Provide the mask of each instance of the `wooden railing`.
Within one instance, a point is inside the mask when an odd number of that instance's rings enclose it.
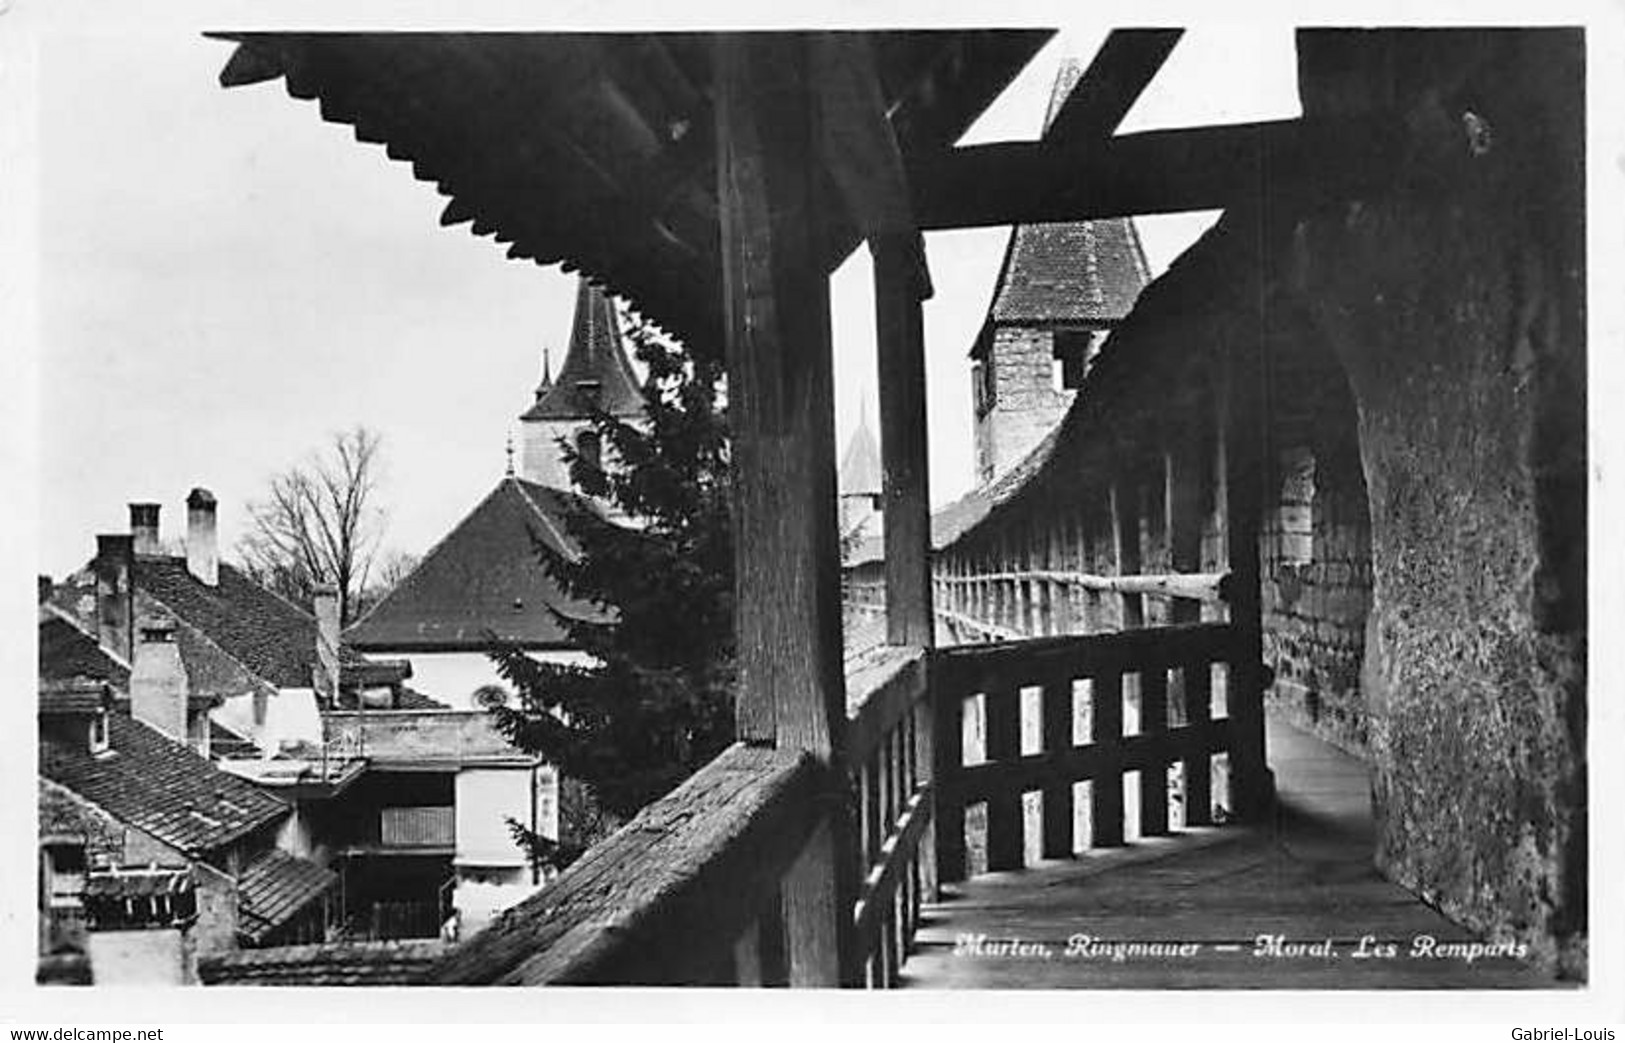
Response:
[[[932,764],[932,719],[927,654],[921,649],[884,647],[854,665],[847,678],[850,715],[846,755],[854,776],[858,811],[858,849],[861,880],[853,918],[857,952],[866,985],[880,988],[893,987],[914,938],[923,894],[935,891],[934,844],[930,841],[933,810]]]
[[[1184,825],[1209,824],[1214,797],[1212,757],[1231,751],[1238,724],[1214,694],[1238,645],[1230,624],[1210,623],[1092,635],[983,643],[933,651],[885,646],[847,662],[848,725],[838,754],[849,770],[837,774],[804,753],[736,744],[588,853],[555,880],[450,954],[429,978],[434,983],[802,984],[828,980],[806,970],[828,959],[802,925],[835,915],[844,982],[875,987],[896,986],[919,924],[922,903],[935,899],[940,882],[963,879],[968,873],[966,812],[984,805],[986,869],[1014,869],[1026,864],[1029,845],[1045,857],[1068,857],[1083,847],[1125,842],[1125,779],[1138,772],[1139,833],[1168,833],[1170,769],[1175,765]],[[1042,808],[1034,846],[1029,844],[1023,802],[1035,793]],[[1079,829],[1075,785],[1087,784],[1088,833]],[[840,837],[836,869],[818,853],[829,836]]]
[[[991,870],[1022,868],[1030,845],[1046,857],[1069,857],[1085,847],[1121,845],[1125,839],[1124,776],[1138,773],[1139,833],[1152,836],[1169,832],[1169,768],[1181,765],[1184,823],[1195,826],[1212,822],[1212,755],[1229,751],[1232,720],[1214,716],[1214,666],[1226,663],[1233,648],[1228,624],[1198,624],[1104,634],[961,646],[937,651],[932,665],[937,793],[937,872],[943,882],[967,876],[967,809],[985,805],[986,867]],[[1041,795],[1040,843],[1028,845],[1024,796]],[[1088,783],[1089,837],[1079,836],[1075,785]],[[1134,733],[1125,734],[1125,704],[1137,720]]]

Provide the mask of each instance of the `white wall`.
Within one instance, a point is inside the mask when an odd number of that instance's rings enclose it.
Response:
[[[491,660],[484,653],[431,653],[378,651],[372,654],[385,658],[406,656],[410,660],[413,673],[406,683],[410,687],[455,709],[477,709],[472,699],[473,692],[485,684],[500,684],[511,692],[513,687],[502,680]],[[531,657],[540,661],[589,666],[593,658],[579,651],[531,652]]]
[[[279,690],[276,695],[264,699],[264,718],[260,719],[255,705],[262,699],[259,695],[231,697],[210,712],[210,717],[223,727],[249,740],[268,756],[276,753],[284,744],[301,741],[319,744],[322,740],[322,723],[313,688],[288,688]]]
[[[542,789],[544,775],[556,792],[555,776],[551,768],[503,767],[465,767],[457,773],[455,781],[456,811],[456,861],[458,865],[494,867],[523,866],[529,864],[525,852],[516,845],[507,824],[510,817],[528,826],[532,820],[532,777],[536,775],[538,792]],[[557,836],[556,798],[549,802],[553,805],[552,822],[544,817],[543,800],[536,800],[536,829],[545,835]]]

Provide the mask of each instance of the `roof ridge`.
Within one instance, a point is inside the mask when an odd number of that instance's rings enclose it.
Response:
[[[464,514],[452,528],[425,552],[411,571],[343,632],[348,633],[358,630],[377,614],[399,594],[407,590],[426,566],[479,512],[489,502],[499,495],[505,483],[518,480],[514,475],[504,475],[494,487]]]
[[[528,507],[543,521],[559,543],[561,551],[572,561],[579,561],[582,556],[579,548],[575,546],[575,541],[559,529],[547,512],[541,509],[528,490],[524,488],[525,482],[515,479],[517,490]],[[545,489],[551,489],[538,483],[531,483]]]

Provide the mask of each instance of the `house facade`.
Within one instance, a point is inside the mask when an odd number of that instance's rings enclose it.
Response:
[[[76,954],[89,959],[91,978],[100,984],[195,981],[198,957],[234,949],[325,939],[336,910],[337,875],[315,863],[278,849],[277,841],[293,809],[283,801],[216,766],[185,743],[115,709],[111,685],[101,680],[42,681],[39,697],[39,749],[40,955]]]

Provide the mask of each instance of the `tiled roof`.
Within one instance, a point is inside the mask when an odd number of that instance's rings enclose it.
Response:
[[[116,714],[109,720],[112,754],[97,756],[83,745],[47,735],[40,737],[39,770],[42,776],[66,788],[120,820],[191,856],[200,856],[286,815],[288,806],[249,783],[220,770],[186,746],[170,740],[148,726]]]
[[[526,420],[581,419],[590,416],[594,407],[617,416],[635,416],[643,411],[643,398],[626,354],[619,320],[609,299],[583,277],[578,280],[578,292],[567,355],[555,381],[538,389],[537,400],[519,419]]]
[[[219,564],[217,586],[204,585],[189,573],[184,557],[137,557],[134,578],[138,590],[160,601],[178,617],[263,680],[280,687],[309,688],[312,683],[316,628],[314,616],[260,586],[228,563]]]
[[[1151,277],[1136,229],[1129,217],[1106,220],[1022,225],[1012,230],[988,315],[990,325],[1114,324],[1127,316],[1140,292]]]
[[[1020,225],[1012,229],[987,318],[987,325],[1035,324],[1046,325],[1078,323],[1092,326],[1113,325],[1129,313],[1139,293],[1150,280],[1150,271],[1133,221],[1127,217],[1104,220]],[[1069,58],[1059,68],[1045,116],[1045,132],[1081,78],[1084,66]]]
[[[423,710],[450,709],[449,705],[402,684],[399,690],[396,703],[396,710]]]
[[[547,573],[534,544],[533,537],[559,553],[576,553],[564,527],[569,494],[510,476],[503,479],[422,561],[408,576],[346,634],[346,641],[361,649],[484,651],[492,634],[529,648],[568,647],[568,638],[549,610],[550,605],[571,615],[595,617],[592,607],[569,599]]]
[[[422,984],[429,968],[448,950],[448,944],[437,941],[392,941],[388,942],[343,942],[242,950],[199,958],[199,975],[205,985],[278,986],[393,986]]]
[[[85,630],[73,616],[53,605],[46,604],[40,607],[38,633],[38,662],[39,676],[42,681],[68,680],[74,678],[90,678],[107,681],[120,688],[126,688],[129,680],[129,664],[104,650],[96,638]]]
[[[336,874],[312,862],[280,850],[273,849],[244,869],[238,879],[240,930],[252,941],[258,941],[299,913],[309,903],[318,899],[338,882]]]

